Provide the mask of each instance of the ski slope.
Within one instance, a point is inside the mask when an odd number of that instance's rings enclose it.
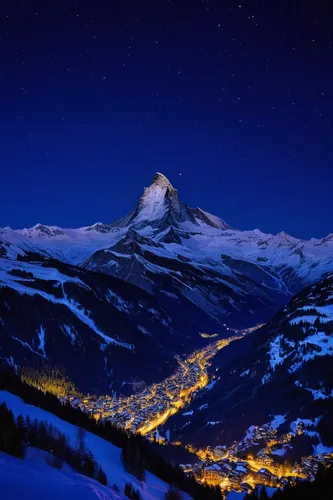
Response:
[[[107,441],[87,431],[85,440],[86,446],[93,454],[97,462],[103,469],[107,477],[109,488],[104,487],[95,481],[68,470],[60,471],[53,469],[39,459],[29,457],[24,460],[17,459],[2,453],[0,455],[0,477],[1,491],[7,491],[9,496],[1,497],[7,500],[45,499],[50,500],[62,498],[68,500],[84,500],[97,499],[102,500],[127,498],[125,496],[114,491],[112,487],[115,483],[123,493],[126,483],[132,483],[135,488],[139,490],[142,500],[163,500],[169,485],[147,471],[145,483],[142,483],[124,470],[121,460],[121,450]],[[8,408],[12,410],[16,418],[21,413],[24,417],[28,415],[33,419],[44,420],[56,427],[67,436],[71,444],[75,446],[77,439],[77,427],[42,409],[24,403],[22,399],[6,391],[0,391],[0,403],[5,402]],[[191,500],[189,495],[182,493],[183,500]]]

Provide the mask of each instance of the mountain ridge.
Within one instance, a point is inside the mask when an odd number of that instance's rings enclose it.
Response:
[[[76,229],[66,227],[62,228],[56,225],[47,225],[38,223],[29,228],[17,229],[13,229],[8,226],[1,228],[4,231],[12,231],[18,234],[32,238],[37,236],[38,230],[48,236],[59,236],[68,231],[82,231],[93,230],[102,226],[110,228],[128,226],[130,226],[144,207],[162,201],[165,197],[171,206],[167,208],[173,208],[179,219],[175,221],[171,218],[170,223],[177,222],[182,222],[189,220],[195,225],[200,225],[200,221],[219,229],[232,229],[232,227],[221,218],[206,211],[198,207],[192,208],[179,200],[178,192],[164,174],[157,171],[153,178],[150,186],[145,188],[143,193],[139,199],[136,209],[121,218],[110,223],[97,222],[89,226],[83,226]],[[276,234],[268,233],[264,233],[258,229],[248,230],[244,229],[238,231],[251,232],[271,237],[279,237],[288,240],[324,242],[333,239],[333,232],[322,238],[313,238],[307,239],[294,237],[282,231]],[[147,222],[156,220],[151,212],[148,216]],[[154,193],[153,200],[149,200],[152,191]],[[148,197],[148,203],[144,204]],[[182,213],[183,210],[188,219]],[[140,218],[144,220],[144,215]]]

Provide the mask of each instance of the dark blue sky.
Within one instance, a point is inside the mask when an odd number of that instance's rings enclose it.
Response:
[[[259,229],[269,232],[285,231],[299,237],[323,236],[333,231],[332,183],[333,179],[333,10],[327,1],[187,0],[39,1],[7,1],[1,3],[0,128],[0,165],[1,173],[0,226],[27,227],[39,222],[67,227],[86,225],[99,221],[110,222],[132,209],[144,186],[149,184],[155,171],[162,171],[179,190],[181,199],[192,206],[199,206],[225,219],[234,227]]]

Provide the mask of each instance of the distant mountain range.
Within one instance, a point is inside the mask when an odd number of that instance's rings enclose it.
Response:
[[[231,228],[225,221],[198,208],[191,208],[179,200],[178,193],[164,175],[157,173],[139,200],[134,211],[111,224],[101,223],[77,229],[66,229],[38,224],[32,228],[19,230],[0,228],[0,356],[5,364],[56,363],[64,365],[70,376],[83,391],[131,391],[133,382],[148,383],[161,379],[172,372],[176,365],[174,355],[188,353],[208,342],[200,333],[217,333],[222,337],[228,336],[230,328],[248,327],[268,320],[302,288],[321,279],[326,273],[333,270],[333,234],[322,239],[300,240],[283,233],[277,235],[265,234],[258,230],[244,231]]]

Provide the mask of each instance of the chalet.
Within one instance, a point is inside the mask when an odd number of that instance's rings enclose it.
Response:
[[[221,468],[216,463],[212,465],[204,468],[203,471],[203,478],[209,485],[213,485],[216,486],[220,484],[221,480]]]

